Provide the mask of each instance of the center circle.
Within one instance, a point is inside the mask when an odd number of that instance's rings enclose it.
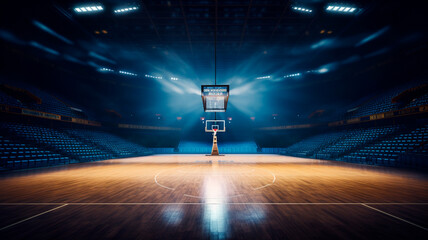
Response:
[[[157,173],[154,178],[156,184],[160,187],[170,190],[177,194],[192,198],[209,199],[226,199],[244,195],[253,194],[254,192],[270,186],[275,183],[276,178],[274,173],[251,164],[200,163],[202,164],[187,164],[183,166],[173,167]]]

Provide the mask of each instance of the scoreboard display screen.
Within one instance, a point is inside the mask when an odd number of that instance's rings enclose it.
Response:
[[[229,95],[229,85],[202,85],[201,88],[201,94],[204,108],[205,112],[225,112],[227,108],[227,103]]]

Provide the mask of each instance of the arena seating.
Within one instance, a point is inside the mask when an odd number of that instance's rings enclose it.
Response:
[[[73,158],[80,161],[90,160],[94,160],[107,159],[112,157],[112,155],[107,153],[103,153],[94,146],[92,146],[76,139],[63,132],[61,132],[56,129],[38,126],[27,125],[23,124],[9,123],[7,125],[8,129],[15,133],[17,135],[41,145],[45,145],[50,147],[63,154],[64,155],[68,155]]]
[[[397,109],[398,105],[391,102],[392,98],[407,88],[403,87],[401,88],[397,88],[389,91],[380,95],[377,95],[373,97],[369,100],[359,106],[358,107],[356,111],[352,112],[347,118],[353,118],[358,117],[365,116],[378,113],[391,111]]]
[[[427,105],[428,103],[428,94],[426,94],[418,98],[414,99],[415,100],[411,102],[405,107],[412,107],[416,106]]]
[[[66,131],[73,136],[87,142],[90,142],[96,144],[98,148],[104,149],[104,150],[112,153],[116,157],[131,157],[144,155],[150,153],[147,149],[141,146],[131,142],[109,133],[98,130],[78,129],[70,129]]]
[[[72,163],[127,157],[140,156],[150,154],[147,148],[141,146],[121,138],[105,131],[93,129],[67,128],[57,126],[53,127],[15,123],[0,123],[0,150],[1,158],[0,167],[3,169],[15,169],[40,167]]]
[[[423,154],[426,148],[426,144],[428,141],[428,126],[420,127],[413,130],[403,131],[400,132],[382,140],[366,146],[348,155],[342,157],[341,160],[352,162],[365,163],[371,163],[379,165],[407,165],[398,161],[407,153],[419,153],[427,158],[428,155]]]
[[[321,134],[305,139],[285,149],[281,153],[287,155],[344,161],[348,162],[380,165],[416,167],[420,166],[427,167],[428,165],[428,131],[428,126],[413,128],[404,125],[399,127],[395,125],[387,126],[364,128],[358,128],[329,133]]]
[[[392,102],[392,99],[399,94],[407,89],[420,85],[422,83],[410,83],[392,89],[383,93],[374,95],[370,98],[358,106],[355,106],[356,110],[352,112],[344,115],[346,120],[352,118],[365,116],[379,113],[391,111],[399,109],[423,105],[428,104],[428,94],[415,99],[415,100],[410,103],[406,105],[402,105]]]
[[[30,168],[55,165],[69,163],[69,158],[61,155],[57,153],[52,153],[51,151],[39,149],[31,144],[25,143],[18,140],[13,140],[0,134],[0,167],[6,169],[11,169]]]
[[[42,100],[40,104],[38,103],[30,103],[32,102],[22,103],[13,97],[8,95],[0,90],[0,104],[3,104],[25,108],[61,115],[72,117],[81,118],[85,116],[74,111],[68,106],[57,98],[46,92],[39,89],[28,84],[20,83],[17,82],[11,83],[6,82],[5,84],[15,87],[27,90]]]
[[[392,133],[398,129],[398,127],[390,126],[385,127],[378,127],[363,129],[365,128],[360,128],[348,130],[345,130],[342,138],[338,141],[329,145],[322,149],[317,153],[315,155],[316,158],[332,159],[336,158],[342,154],[356,149],[384,136]]]
[[[334,143],[344,136],[347,133],[343,131],[341,132],[334,132],[316,135],[308,138],[296,143],[289,147],[284,149],[281,153],[286,155],[290,155],[298,157],[310,157],[321,149],[330,144]]]

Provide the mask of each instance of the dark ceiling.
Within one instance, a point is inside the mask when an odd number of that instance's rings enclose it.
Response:
[[[198,93],[200,84],[214,84],[215,45],[217,61],[217,84],[231,84],[231,108],[229,112],[248,116],[278,113],[291,120],[295,116],[305,116],[318,109],[344,109],[363,97],[407,81],[424,80],[427,74],[427,15],[421,1],[334,1],[312,0],[300,1],[238,0],[206,1],[165,0],[119,1],[106,0],[93,2],[84,1],[35,1],[28,3],[13,1],[5,2],[1,9],[0,39],[2,52],[2,78],[30,82],[94,111],[101,112],[105,109],[114,109],[126,116],[146,116],[158,113],[184,116],[190,112],[196,112],[197,116],[204,115]],[[350,14],[325,11],[329,3],[356,7],[356,11]],[[82,14],[74,11],[74,7],[97,5],[103,6],[103,12]],[[114,9],[138,7],[135,11],[117,14]],[[293,7],[303,7],[311,9],[312,13],[296,11]],[[122,75],[119,71],[131,72],[138,76]],[[99,68],[108,68],[115,72],[100,72]],[[284,77],[299,72],[299,77]],[[163,77],[159,79],[150,78],[145,75]],[[256,79],[264,76],[271,76],[265,80]],[[198,102],[194,105],[188,104],[189,100]],[[177,98],[185,101],[178,105]]]

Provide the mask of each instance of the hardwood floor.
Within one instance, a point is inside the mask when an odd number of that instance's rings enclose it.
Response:
[[[199,155],[158,155],[152,156],[78,164],[66,166],[9,173],[0,176],[0,239],[388,239],[428,239],[428,178],[426,174],[403,170],[273,155],[229,155],[218,157]]]

